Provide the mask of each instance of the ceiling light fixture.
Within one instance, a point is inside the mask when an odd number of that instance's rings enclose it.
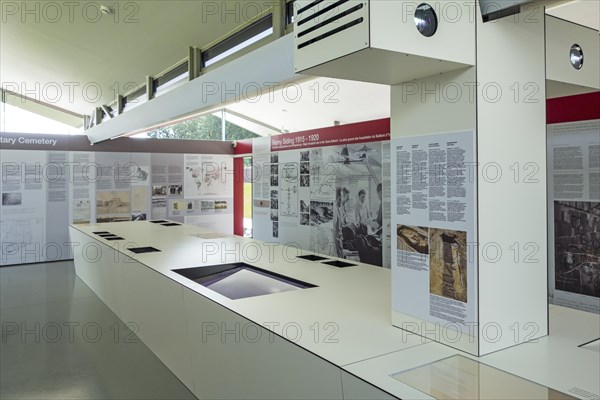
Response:
[[[584,56],[582,48],[578,44],[574,44],[571,48],[569,53],[571,65],[577,70],[580,70],[583,66],[584,60]]]
[[[414,15],[414,22],[418,30],[423,36],[428,37],[432,37],[436,33],[438,26],[438,19],[433,7],[426,3],[421,3],[417,8]]]
[[[105,5],[100,5],[100,10],[103,15],[109,15],[113,14],[113,10],[109,7]]]

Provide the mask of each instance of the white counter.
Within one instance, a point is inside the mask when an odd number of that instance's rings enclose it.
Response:
[[[224,237],[201,228],[183,225],[167,227],[144,221],[137,222],[71,226],[77,275],[125,322],[135,322],[139,327],[138,335],[177,376],[200,398],[386,398],[386,394],[366,384],[363,380],[398,397],[427,397],[394,379],[388,375],[461,352],[410,334],[391,325],[390,270],[363,264],[342,269],[295,258],[304,253],[294,247],[265,243],[241,237]],[[598,380],[591,379],[592,374],[600,375],[599,355],[592,350],[572,347],[600,337],[600,320],[595,316],[554,306],[551,310],[551,336],[533,344],[525,344],[483,357],[479,361],[561,391],[576,387],[598,395]],[[235,300],[223,296],[172,271],[176,269],[228,263],[241,262],[318,286],[313,288]],[[107,231],[123,237],[124,241],[110,242],[92,233],[96,231]],[[156,253],[134,254],[125,248],[151,246],[161,250]],[[559,360],[572,359],[568,368],[561,368]]]

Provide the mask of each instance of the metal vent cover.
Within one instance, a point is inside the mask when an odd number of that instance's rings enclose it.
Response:
[[[346,55],[369,46],[369,2],[353,0],[305,0],[296,2],[295,33],[296,72]]]

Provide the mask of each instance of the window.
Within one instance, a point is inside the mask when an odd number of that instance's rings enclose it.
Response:
[[[83,127],[77,128],[38,114],[26,110],[10,104],[4,103],[0,103],[0,132],[29,133],[52,134],[83,134]]]

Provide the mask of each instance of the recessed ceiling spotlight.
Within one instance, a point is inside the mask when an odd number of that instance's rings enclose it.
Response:
[[[438,26],[438,21],[437,16],[434,10],[430,5],[426,3],[421,3],[416,9],[414,16],[414,22],[418,30],[423,36],[427,37],[431,37],[436,33]]]
[[[574,68],[578,70],[582,68],[583,66],[584,60],[584,56],[582,48],[577,44],[575,44],[571,47],[570,52],[570,60],[571,64]]]
[[[100,10],[103,15],[111,15],[113,12],[113,10],[109,7],[105,5],[100,5]]]

